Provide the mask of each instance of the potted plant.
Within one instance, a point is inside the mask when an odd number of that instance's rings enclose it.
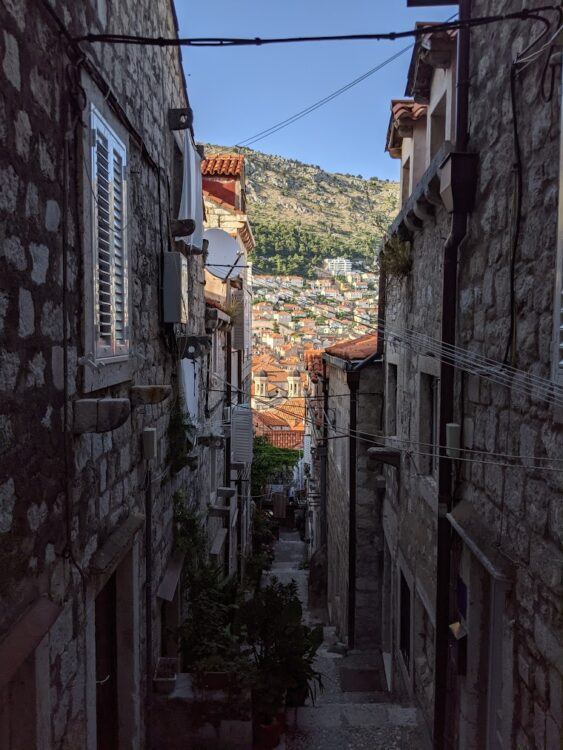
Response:
[[[193,669],[195,681],[197,686],[208,690],[221,690],[226,691],[229,687],[231,675],[229,664],[224,657],[218,654],[213,655],[202,659],[195,664]]]
[[[159,657],[155,669],[153,680],[153,684],[155,692],[163,694],[171,694],[175,688],[178,670],[178,659],[175,657]]]
[[[313,696],[312,687],[315,682],[322,688],[320,676],[313,668],[313,659],[322,639],[322,628],[312,630],[302,624],[302,610],[295,581],[285,585],[274,579],[268,586],[256,592],[255,597],[242,606],[241,617],[245,635],[255,667],[255,679],[253,687],[253,698],[256,740],[260,747],[274,747],[283,728],[284,714],[288,690],[300,691],[305,687],[308,693]]]

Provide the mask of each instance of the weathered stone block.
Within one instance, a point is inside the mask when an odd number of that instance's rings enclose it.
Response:
[[[24,249],[20,240],[19,237],[13,236],[6,238],[3,242],[0,251],[0,257],[4,257],[15,269],[21,271],[25,270],[27,263]]]
[[[9,480],[0,486],[0,533],[6,533],[10,531],[12,525],[13,513],[16,499],[14,481],[11,477]]]
[[[73,406],[74,412],[74,424],[73,426],[74,432],[78,434],[97,431],[98,415],[98,399],[81,399],[74,402]]]
[[[5,49],[3,63],[3,70],[6,77],[14,87],[19,91],[21,87],[19,49],[17,39],[4,30],[4,45]]]
[[[31,277],[34,282],[38,284],[42,284],[45,282],[49,263],[49,250],[47,245],[31,243],[29,247],[33,265],[31,273]]]
[[[19,323],[18,332],[21,337],[25,338],[33,334],[35,330],[35,312],[33,300],[31,293],[28,289],[21,288],[19,292]]]

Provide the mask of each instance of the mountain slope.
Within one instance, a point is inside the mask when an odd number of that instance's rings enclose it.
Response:
[[[321,264],[324,257],[347,256],[364,267],[371,266],[377,242],[397,211],[399,194],[397,183],[373,178],[366,180],[358,176],[326,172],[318,166],[242,148],[246,158],[247,211],[257,243],[253,259],[256,272],[312,274]],[[206,146],[207,154],[227,150],[216,146]]]

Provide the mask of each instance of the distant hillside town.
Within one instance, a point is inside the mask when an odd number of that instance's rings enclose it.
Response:
[[[252,395],[252,406],[254,410],[254,426],[256,434],[266,436],[274,446],[288,448],[302,448],[305,429],[305,390],[308,382],[305,373],[305,353],[324,350],[350,336],[360,336],[373,332],[376,322],[377,307],[376,274],[354,270],[351,262],[346,258],[326,258],[314,279],[307,279],[301,276],[254,275]]]

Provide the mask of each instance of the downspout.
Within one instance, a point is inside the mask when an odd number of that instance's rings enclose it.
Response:
[[[146,641],[146,715],[145,738],[147,750],[152,750],[152,718],[153,696],[153,661],[152,657],[153,645],[152,616],[152,592],[153,588],[152,571],[152,471],[149,467],[147,471],[145,494],[145,589],[146,629],[145,633]]]
[[[450,744],[446,734],[447,729],[449,626],[449,607],[451,528],[446,515],[452,508],[453,464],[444,449],[440,449],[438,473],[438,503],[436,613],[434,745],[437,750],[444,750]],[[454,211],[452,215],[451,230],[444,247],[444,257],[441,324],[441,340],[444,345],[455,345],[457,301],[457,274],[458,250],[467,233],[468,214],[466,210]],[[470,27],[464,26],[458,30],[456,100],[456,151],[466,153],[469,139],[468,128],[470,39]],[[454,418],[454,367],[442,359],[440,366],[440,407],[439,446],[447,445],[446,425]],[[471,16],[471,0],[460,0],[459,21],[469,20]]]
[[[348,561],[349,568],[348,583],[348,647],[353,650],[355,643],[355,618],[356,596],[356,484],[357,462],[357,416],[358,390],[360,374],[356,367],[347,371],[347,382],[350,392],[349,459],[349,538]]]

